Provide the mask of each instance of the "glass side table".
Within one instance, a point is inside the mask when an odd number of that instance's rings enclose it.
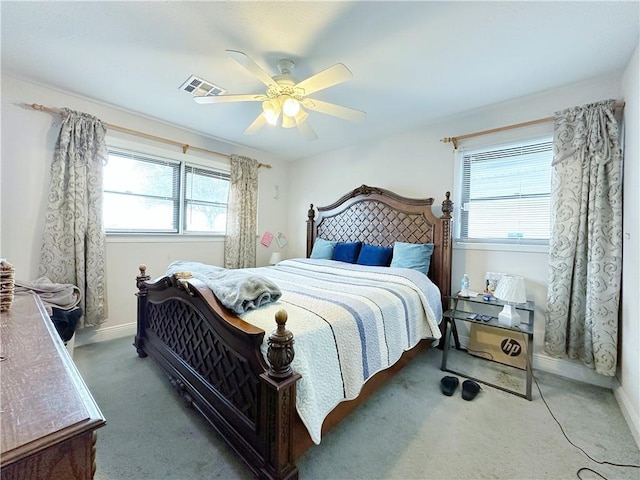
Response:
[[[515,305],[518,311],[524,312],[521,316],[525,322],[513,327],[499,324],[497,316],[505,303],[497,299],[485,300],[482,295],[473,297],[449,296],[450,308],[443,313],[444,324],[443,328],[444,342],[441,370],[449,372],[476,381],[530,400],[532,399],[532,386],[533,374],[532,369],[533,347],[533,327],[535,306],[533,301]],[[471,324],[479,324],[499,332],[499,329],[515,332],[520,332],[526,343],[526,368],[512,367],[526,371],[526,390],[524,394],[515,390],[479,379],[457,371],[447,368],[447,360],[451,337],[453,336],[456,350],[466,351],[460,344],[457,330],[456,321],[462,321]],[[470,309],[475,304],[487,307],[494,307],[490,320],[486,321],[470,318],[473,313]],[[484,359],[488,361],[495,361],[490,359]]]

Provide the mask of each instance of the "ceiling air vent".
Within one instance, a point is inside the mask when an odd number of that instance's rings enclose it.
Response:
[[[226,91],[220,87],[212,83],[192,75],[181,85],[180,89],[185,91],[195,96],[216,96],[225,93]]]

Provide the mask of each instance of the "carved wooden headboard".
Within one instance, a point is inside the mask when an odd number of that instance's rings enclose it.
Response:
[[[443,299],[451,292],[451,254],[452,248],[450,223],[453,204],[450,198],[450,192],[446,192],[445,199],[442,203],[442,216],[438,217],[432,211],[434,198],[418,199],[407,198],[381,188],[362,185],[342,197],[332,204],[324,207],[317,207],[317,216],[312,203],[308,212],[307,229],[307,258],[311,253],[316,237],[331,241],[349,242],[360,241],[368,244],[388,246],[397,241],[412,243],[434,243],[434,251],[430,263],[429,277],[440,289]]]

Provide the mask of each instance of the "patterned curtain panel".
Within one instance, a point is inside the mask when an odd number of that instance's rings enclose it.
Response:
[[[231,173],[227,211],[227,219],[224,258],[225,258],[225,268],[248,268],[255,267],[256,263],[257,204],[258,184],[258,161],[237,155],[231,155]]]
[[[39,272],[40,276],[46,277],[55,283],[75,284],[81,291],[81,307],[84,314],[81,326],[98,325],[106,320],[105,284],[105,249],[102,216],[102,168],[107,159],[107,152],[105,140],[106,126],[101,120],[87,114],[63,109],[63,121],[55,148],[51,171],[51,176]]]
[[[545,351],[552,356],[579,359],[600,374],[615,376],[617,360],[618,315],[621,281],[622,225],[622,153],[619,141],[619,128],[613,112],[614,101],[610,100],[565,110],[556,114],[554,137],[554,154],[552,180],[552,230],[549,253],[549,276],[546,319]]]

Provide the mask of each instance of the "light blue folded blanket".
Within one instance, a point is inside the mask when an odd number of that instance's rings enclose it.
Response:
[[[222,304],[237,314],[241,314],[247,311],[278,300],[283,295],[278,286],[266,277],[242,270],[232,270],[205,264],[198,262],[176,261],[169,265],[165,275],[169,276],[179,272],[190,272],[194,277],[207,285]]]

